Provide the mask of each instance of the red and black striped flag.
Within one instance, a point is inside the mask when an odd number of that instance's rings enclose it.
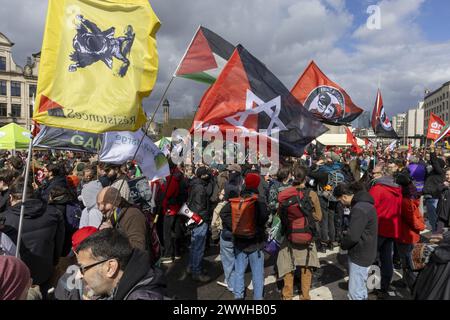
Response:
[[[279,148],[281,156],[302,156],[304,147],[317,137],[329,130],[319,121],[315,119],[289,91],[274,74],[269,71],[266,66],[253,56],[242,46],[238,45],[233,54],[214,84],[205,94],[202,99],[197,113],[194,120],[194,126],[196,122],[202,122],[202,126],[192,128],[195,130],[207,130],[211,128],[223,131],[230,129],[239,129],[246,134],[261,134],[271,137],[278,135]]]

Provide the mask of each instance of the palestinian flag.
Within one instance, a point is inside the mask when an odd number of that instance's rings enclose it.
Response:
[[[363,110],[354,104],[348,94],[337,84],[329,79],[319,68],[313,60],[306,69],[292,89],[291,92],[304,106],[308,110],[313,113],[316,118],[325,123],[337,126],[349,124],[357,118],[363,111]]]
[[[378,90],[375,104],[374,109],[372,115],[372,127],[377,137],[399,139],[399,138],[393,127],[391,122],[387,116],[384,107],[380,90]]]
[[[174,76],[182,77],[209,84],[213,84],[223,68],[231,56],[235,48],[234,46],[212,31],[202,26],[200,26],[191,42],[176,71]]]
[[[436,144],[441,140],[447,136],[450,132],[450,124],[447,124],[446,126],[441,129],[440,133],[436,139],[434,143]]]
[[[349,144],[353,145],[352,146],[353,151],[357,154],[361,154],[363,152],[362,148],[360,148],[357,142],[357,138],[356,138],[348,127],[345,127],[345,130],[347,135],[347,139],[346,143]]]
[[[321,122],[315,119],[289,91],[276,76],[242,46],[239,44],[217,80],[203,96],[197,113],[194,119],[194,124],[192,130],[219,130],[224,131],[228,129],[239,131],[246,135],[264,135],[269,137],[272,142],[279,143],[280,154],[284,156],[302,156],[304,147],[317,137],[321,135],[328,130]]]

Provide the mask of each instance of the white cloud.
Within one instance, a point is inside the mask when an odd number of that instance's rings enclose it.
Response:
[[[426,0],[384,0],[380,2],[382,22],[382,30],[368,30],[364,22],[360,27],[354,24],[355,19],[347,7],[349,0],[229,0],[225,1],[215,0],[152,0],[151,4],[162,22],[162,26],[157,36],[160,61],[158,82],[151,97],[144,102],[148,111],[153,110],[199,24],[203,24],[234,44],[241,43],[253,54],[264,62],[290,89],[310,60],[314,59],[331,78],[343,86],[357,104],[369,110],[373,108],[378,80],[380,80],[385,105],[390,115],[412,106],[422,97],[424,88],[434,89],[450,79],[450,60],[447,55],[450,50],[450,40],[442,43],[429,43],[416,21],[422,7],[426,4]],[[15,42],[14,52],[17,63],[23,64],[29,54],[39,51],[45,19],[47,0],[0,0],[0,30]],[[192,113],[207,86],[183,79],[176,79],[168,93],[172,111],[176,115]]]

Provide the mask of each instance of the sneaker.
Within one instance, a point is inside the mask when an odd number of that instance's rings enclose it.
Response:
[[[175,256],[174,260],[180,260],[183,258],[180,256]]]
[[[223,281],[216,281],[216,284],[220,286],[228,288],[228,286],[226,282],[225,281],[221,282]]]
[[[174,260],[170,257],[163,257],[162,259],[161,257],[160,263],[163,264],[172,264]]]
[[[211,280],[211,278],[205,275],[201,274],[195,274],[197,275],[192,275],[192,280],[199,282],[206,283],[206,282],[210,282]]]

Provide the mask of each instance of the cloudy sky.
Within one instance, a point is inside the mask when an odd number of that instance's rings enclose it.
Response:
[[[263,62],[290,90],[310,60],[315,60],[323,71],[349,93],[355,103],[367,111],[373,109],[378,82],[381,87],[385,107],[389,116],[408,110],[422,100],[424,89],[436,89],[450,79],[450,1],[443,0],[230,0],[152,0],[151,5],[163,24],[157,35],[160,63],[160,67],[157,85],[150,98],[143,102],[147,111],[152,111],[198,26],[202,24],[234,44],[240,43]],[[0,0],[0,31],[16,43],[13,51],[16,63],[23,66],[27,56],[40,50],[46,12],[47,0]],[[168,93],[172,114],[178,117],[194,113],[206,86],[181,78],[175,80]],[[369,17],[367,10],[370,5],[379,5],[381,14],[381,30],[368,29],[366,22]]]

